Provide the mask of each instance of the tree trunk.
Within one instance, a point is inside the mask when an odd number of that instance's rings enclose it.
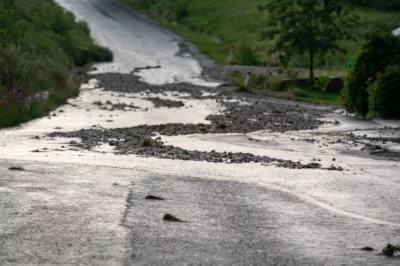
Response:
[[[326,11],[328,7],[329,1],[330,0],[324,0],[324,10]]]
[[[311,49],[309,53],[310,59],[309,57],[310,61],[309,70],[310,76],[310,80],[314,80],[314,51],[312,50]]]

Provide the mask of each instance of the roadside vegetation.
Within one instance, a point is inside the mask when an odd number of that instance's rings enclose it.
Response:
[[[51,0],[1,0],[0,6],[0,127],[13,126],[25,121],[45,115],[59,105],[65,103],[68,98],[75,96],[79,93],[78,88],[80,77],[77,70],[93,62],[111,61],[113,57],[110,51],[97,45],[91,40],[88,26],[82,22],[76,22],[72,13],[65,11]]]
[[[162,24],[178,32],[198,46],[220,64],[232,64],[266,66],[282,66],[283,70],[272,75],[265,74],[261,75],[252,74],[249,83],[245,85],[245,73],[232,73],[232,79],[237,86],[244,90],[266,90],[284,92],[299,100],[343,105],[350,111],[364,116],[397,117],[399,101],[394,102],[396,92],[395,88],[388,89],[389,84],[396,84],[394,78],[397,74],[396,61],[387,57],[374,67],[367,69],[364,64],[374,64],[378,59],[366,62],[361,54],[365,54],[370,46],[370,53],[382,54],[384,48],[377,45],[371,48],[371,36],[381,36],[383,45],[390,39],[392,43],[396,38],[389,35],[393,30],[400,27],[400,0],[340,0],[336,1],[326,0],[225,0],[221,1],[201,0],[122,0],[135,9],[144,11]],[[341,84],[341,88],[328,91],[326,87],[339,76],[346,82]],[[291,80],[303,78],[311,80],[307,85],[301,79],[298,83]],[[232,44],[234,48],[232,59],[229,63],[229,53]],[[391,99],[392,105],[387,104]],[[293,75],[293,68],[297,69]],[[390,58],[389,52],[385,54]]]
[[[270,55],[269,50],[274,47],[276,40],[262,39],[259,34],[267,29],[271,16],[268,12],[261,12],[258,7],[274,1],[272,0],[223,0],[219,1],[203,0],[122,0],[127,4],[135,9],[144,10],[150,14],[153,18],[183,35],[220,63],[227,63],[230,46],[234,44],[236,54],[234,63],[243,64],[243,60],[255,54],[258,59],[256,63],[268,66],[276,66],[280,65],[278,54]],[[334,70],[341,70],[346,67],[348,62],[358,51],[362,44],[365,33],[372,29],[378,29],[388,32],[400,26],[400,9],[394,12],[369,8],[371,1],[366,1],[365,5],[359,4],[355,7],[349,6],[349,11],[360,18],[359,25],[351,30],[354,40],[338,41],[339,46],[347,52],[343,54],[337,54],[327,53],[323,60],[315,60],[316,67]],[[307,55],[294,55],[292,62],[296,67],[307,68],[309,64]],[[388,6],[387,1],[383,4],[376,0],[376,6]],[[359,3],[355,0],[342,0],[350,4]],[[251,48],[251,52],[247,49],[243,49],[242,46]],[[319,0],[322,9],[323,0]]]

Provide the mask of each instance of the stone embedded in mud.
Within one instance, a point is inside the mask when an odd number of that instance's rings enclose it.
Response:
[[[163,218],[164,221],[177,222],[183,222],[185,221],[181,220],[178,218],[168,213],[166,213]]]
[[[24,168],[20,167],[11,167],[7,170],[20,171],[26,171]]]
[[[393,245],[389,244],[382,250],[383,251],[379,254],[382,255],[390,257],[397,256],[395,257],[400,257],[400,245]]]
[[[117,146],[118,144],[118,140],[110,140],[109,143],[110,146]]]
[[[122,143],[113,143],[109,145],[116,146],[117,154],[134,154],[143,156],[179,160],[204,161],[216,163],[247,163],[252,162],[294,169],[315,168],[320,168],[319,164],[306,165],[296,162],[283,160],[246,153],[238,153],[190,151],[176,147],[164,145],[160,138],[152,139],[153,132],[158,132],[162,135],[174,136],[178,135],[201,134],[248,133],[263,130],[269,130],[273,132],[281,132],[314,129],[324,123],[315,118],[322,116],[324,112],[303,106],[293,110],[293,106],[279,104],[252,98],[248,98],[231,90],[216,90],[212,88],[202,87],[190,84],[178,84],[152,85],[141,82],[137,76],[126,74],[107,73],[95,76],[101,83],[105,90],[142,93],[141,94],[155,93],[176,92],[176,97],[188,99],[214,99],[225,109],[222,113],[210,115],[206,118],[211,124],[167,124],[150,126],[146,125],[126,128],[104,130],[92,128],[93,129],[71,132],[55,132],[49,135],[81,138],[82,143],[73,143],[76,147],[90,149],[102,143],[110,143],[110,139],[127,139]],[[164,100],[159,98],[146,98],[166,107],[182,107],[183,103],[179,101]],[[182,93],[189,94],[189,96],[182,96]]]
[[[326,170],[333,171],[343,171],[343,168],[339,166],[340,167],[336,167],[332,165],[328,168],[326,168]]]
[[[184,103],[181,101],[177,101],[165,99],[162,99],[158,97],[154,97],[152,98],[145,98],[145,100],[147,100],[151,101],[154,105],[155,108],[165,107],[170,108],[177,108],[184,107]]]
[[[374,249],[370,247],[366,246],[366,247],[361,248],[361,250],[366,251],[374,251]]]
[[[144,139],[143,139],[141,143],[141,146],[144,147],[148,147],[152,146],[152,144],[154,141],[152,139],[148,138]]]
[[[151,195],[147,195],[145,198],[145,199],[150,200],[163,200],[165,199],[157,196]]]
[[[314,169],[321,168],[321,164],[315,162],[311,162],[313,163],[310,163],[304,166],[306,167],[303,168],[310,168]]]

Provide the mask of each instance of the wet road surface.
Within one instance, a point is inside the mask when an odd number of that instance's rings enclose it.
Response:
[[[400,207],[398,203],[400,193],[399,162],[345,155],[346,148],[338,144],[323,148],[298,140],[305,137],[325,137],[328,133],[361,129],[372,135],[385,126],[399,127],[398,121],[384,121],[370,122],[339,115],[334,117],[342,122],[340,126],[324,127],[317,131],[277,133],[261,132],[249,134],[260,142],[251,141],[244,135],[202,135],[164,138],[168,143],[189,149],[251,152],[286,159],[292,159],[307,162],[313,158],[321,158],[321,163],[328,166],[336,157],[336,163],[344,168],[343,172],[319,170],[294,170],[250,164],[233,165],[201,162],[178,161],[117,155],[107,146],[94,151],[70,150],[65,147],[70,140],[45,138],[44,134],[54,131],[56,127],[60,130],[74,130],[98,125],[106,128],[163,123],[202,123],[207,115],[218,111],[217,104],[207,100],[187,100],[193,107],[186,109],[172,109],[152,108],[152,104],[136,95],[134,100],[128,94],[118,97],[91,84],[83,88],[80,97],[69,101],[72,105],[62,106],[56,116],[33,121],[17,128],[0,131],[0,265],[184,265],[188,264],[211,265],[399,265],[400,261],[375,255],[388,243],[398,243],[400,239]],[[61,4],[89,22],[94,36],[100,44],[109,46],[116,55],[116,62],[98,66],[99,71],[129,72],[136,67],[161,65],[161,69],[142,71],[139,75],[147,82],[162,83],[176,80],[203,84],[200,65],[195,59],[177,57],[179,37],[168,31],[142,20],[115,1],[107,0],[58,0]],[[148,112],[111,112],[99,109],[93,101],[118,100],[149,108]],[[161,220],[165,213],[172,213],[188,223],[174,223]],[[165,197],[164,201],[144,200],[147,194]],[[28,171],[9,171],[10,166],[21,166]],[[378,250],[371,252],[360,251],[363,246],[371,246]],[[43,152],[32,153],[37,148]]]

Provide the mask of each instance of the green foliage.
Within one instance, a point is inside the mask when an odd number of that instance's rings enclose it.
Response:
[[[290,87],[288,90],[289,93],[296,97],[307,97],[307,94],[302,89],[295,87]]]
[[[352,36],[349,29],[355,26],[357,19],[353,16],[339,2],[333,2],[324,10],[320,0],[272,0],[264,6],[260,6],[260,10],[266,9],[270,16],[270,21],[266,30],[262,31],[261,35],[262,39],[272,39],[277,38],[275,45],[270,51],[270,54],[278,53],[280,61],[285,67],[295,54],[307,54],[309,58],[310,79],[314,79],[314,59],[316,55],[322,57],[328,52],[345,52],[338,44],[338,40],[349,40]]]
[[[280,64],[278,54],[269,55],[268,51],[275,46],[276,38],[272,40],[261,40],[260,32],[264,30],[271,19],[268,12],[259,12],[257,6],[261,4],[265,4],[274,0],[225,0],[221,1],[199,0],[186,0],[188,7],[188,15],[179,23],[175,23],[174,15],[173,4],[177,0],[122,0],[123,2],[137,10],[141,10],[149,14],[161,24],[178,32],[195,44],[199,46],[201,50],[217,61],[225,64],[228,56],[230,45],[239,48],[243,42],[252,47],[262,65],[275,66]],[[352,13],[360,17],[360,27],[353,28],[351,33],[355,40],[342,40],[337,42],[338,46],[346,53],[323,53],[323,57],[317,56],[319,60],[315,60],[315,68],[322,69],[343,70],[351,57],[358,52],[362,44],[365,32],[374,29],[390,32],[400,25],[400,13],[378,11],[373,9],[354,7]],[[309,58],[308,53],[302,54],[293,54],[292,61],[295,67],[309,68]],[[329,2],[334,4],[339,1],[347,7],[350,0],[332,0]],[[322,9],[323,0],[320,0]]]
[[[157,1],[153,0],[137,0],[136,3],[139,7],[144,9],[151,10],[159,14],[167,19],[167,20],[175,22],[182,23],[189,14],[189,10],[190,6],[189,5],[190,1],[186,0],[177,0],[173,1],[161,0]]]
[[[331,80],[332,79],[328,76],[321,75],[320,77],[319,75],[317,82],[318,80],[318,85],[319,85],[321,90],[324,91],[325,91],[329,84],[330,84]]]
[[[240,47],[240,49],[236,52],[235,57],[235,63],[242,65],[248,65],[246,66],[256,65],[260,65],[261,63],[258,59],[258,57],[256,53],[254,51],[251,46],[244,44],[243,43]]]
[[[381,10],[394,11],[400,11],[400,0],[347,0],[346,2],[353,4],[360,7],[364,7],[373,8]]]
[[[95,62],[112,60],[112,55],[110,51],[96,44],[91,40],[88,26],[83,22],[76,22],[72,13],[66,12],[51,0],[1,0],[0,6],[0,127],[11,126],[41,115],[66,99],[76,93],[76,85],[71,84],[70,70],[75,67],[80,67]],[[32,101],[38,94],[49,89],[53,89],[48,100]]]
[[[367,35],[365,43],[355,59],[353,65],[350,70],[342,93],[346,100],[345,105],[348,111],[357,113],[365,117],[369,110],[369,105],[367,88],[370,84],[367,80],[375,80],[378,73],[383,71],[388,65],[394,65],[400,63],[400,38],[396,37],[391,34],[376,32],[372,32]]]
[[[338,105],[342,104],[341,94],[337,93],[330,93],[322,91],[319,89],[315,90],[313,86],[313,82],[305,78],[288,78],[287,74],[283,73],[279,75],[268,75],[252,73],[250,79],[248,87],[244,87],[246,72],[241,72],[237,70],[230,73],[233,84],[237,87],[239,91],[246,92],[252,92],[264,90],[268,94],[278,97],[289,98],[301,101]]]
[[[396,65],[391,65],[386,68],[382,74],[378,75],[377,81],[372,84],[368,89],[369,95],[369,106],[372,113],[377,115],[382,118],[393,118],[400,119],[400,91],[399,87],[400,81],[400,66]]]

